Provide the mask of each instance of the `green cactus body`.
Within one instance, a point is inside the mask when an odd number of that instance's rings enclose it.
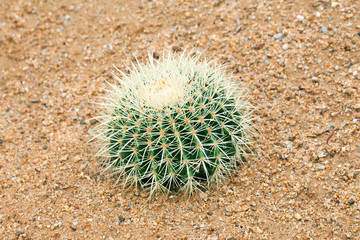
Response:
[[[98,118],[101,123],[97,130],[101,145],[100,155],[105,157],[104,163],[118,178],[123,183],[134,184],[138,187],[150,189],[151,193],[175,191],[180,190],[190,194],[195,190],[206,187],[212,182],[218,182],[233,171],[237,163],[241,162],[242,156],[249,144],[249,136],[251,125],[250,111],[251,107],[243,98],[241,89],[235,84],[230,82],[221,69],[212,67],[210,63],[202,62],[188,56],[179,56],[169,55],[156,62],[152,57],[147,65],[140,64],[121,79],[115,76],[121,82],[121,87],[115,86],[104,104],[104,114]]]

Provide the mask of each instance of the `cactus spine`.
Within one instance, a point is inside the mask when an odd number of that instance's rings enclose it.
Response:
[[[215,67],[213,63],[199,60],[183,53],[182,55],[169,54],[156,61],[150,54],[148,64],[139,63],[130,70],[130,74],[124,74],[118,69],[122,76],[113,75],[119,81],[120,86],[111,85],[111,92],[100,104],[103,108],[103,114],[97,118],[101,123],[94,129],[101,146],[98,155],[104,159],[105,169],[111,171],[124,185],[131,184],[141,188],[149,189],[151,194],[160,192],[181,191],[190,194],[197,190],[202,189],[213,182],[219,183],[223,178],[234,170],[237,164],[242,162],[243,154],[249,148],[252,122],[250,114],[252,107],[245,99],[242,91],[236,83],[232,83],[225,74],[221,67]]]

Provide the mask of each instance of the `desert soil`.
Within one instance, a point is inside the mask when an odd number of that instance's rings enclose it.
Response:
[[[107,1],[94,0],[28,1],[0,0],[0,239],[360,239],[360,2],[356,0],[308,0],[231,1],[129,0]],[[115,181],[102,175],[98,159],[92,157],[93,149],[88,131],[98,123],[88,120],[98,114],[98,107],[94,104],[108,87],[105,81],[113,82],[114,65],[123,70],[135,60],[146,61],[148,52],[156,56],[164,50],[182,51],[187,45],[194,53],[204,51],[206,56],[228,66],[228,73],[249,91],[250,102],[258,108],[254,115],[260,131],[246,165],[239,168],[237,173],[222,184],[190,198],[177,194],[157,196],[148,201],[148,193],[114,186]]]

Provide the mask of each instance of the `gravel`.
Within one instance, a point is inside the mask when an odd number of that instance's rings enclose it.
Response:
[[[248,239],[357,239],[360,234],[359,218],[360,128],[360,114],[360,68],[359,1],[151,1],[60,1],[2,1],[0,12],[0,75],[0,217],[0,239]],[[125,188],[115,186],[116,179],[103,176],[101,167],[94,155],[88,132],[98,122],[91,117],[98,115],[98,106],[91,104],[106,94],[107,83],[117,83],[112,76],[114,65],[124,72],[137,59],[143,63],[151,52],[161,54],[164,49],[180,52],[186,48],[194,54],[205,51],[204,55],[227,65],[227,71],[247,89],[250,100],[256,107],[254,120],[260,131],[246,160],[248,164],[238,167],[238,172],[218,186],[212,185],[204,194],[196,194],[190,198],[177,194],[159,196],[149,199],[148,194],[133,187]],[[126,216],[126,220],[118,224],[119,216]]]

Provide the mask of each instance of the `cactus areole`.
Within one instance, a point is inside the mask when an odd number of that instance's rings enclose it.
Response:
[[[113,75],[120,84],[112,85],[109,95],[104,98],[104,102],[99,103],[103,108],[102,115],[97,118],[101,123],[93,130],[101,145],[98,155],[102,157],[105,168],[121,182],[125,185],[134,185],[138,188],[149,189],[151,194],[160,192],[181,191],[190,194],[197,190],[203,190],[213,182],[220,183],[223,178],[230,175],[237,165],[243,161],[244,154],[248,148],[250,143],[249,137],[251,132],[251,107],[245,99],[242,91],[236,82],[232,82],[222,69],[211,62],[203,61],[185,54],[180,55],[168,54],[155,61],[151,55],[147,64],[139,63],[131,69],[129,74],[124,74],[118,68],[120,75]]]

